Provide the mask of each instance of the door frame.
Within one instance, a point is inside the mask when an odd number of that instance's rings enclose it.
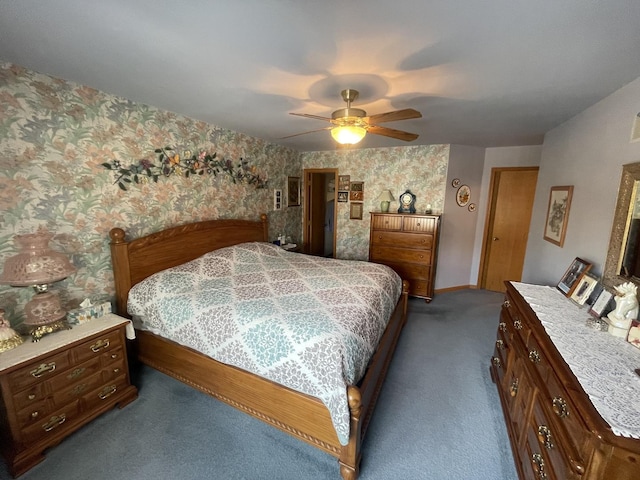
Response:
[[[507,171],[539,171],[539,166],[525,166],[521,167],[492,167],[488,193],[486,214],[485,219],[482,246],[480,258],[477,282],[477,288],[481,289],[485,287],[486,280],[487,256],[489,252],[490,238],[493,228],[493,224],[495,217],[495,204],[497,197],[497,188],[499,185],[498,179],[499,173]]]
[[[333,173],[335,186],[334,190],[333,235],[333,245],[332,258],[336,257],[337,220],[337,204],[338,170],[337,168],[305,168],[303,171],[304,199],[305,197],[303,213],[303,245],[308,246],[309,236],[310,219],[311,207],[310,202],[312,185],[309,184],[308,179],[309,175],[314,174],[329,174]]]

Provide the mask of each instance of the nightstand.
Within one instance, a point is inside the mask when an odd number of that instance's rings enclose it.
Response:
[[[137,398],[137,389],[131,384],[127,359],[126,332],[129,320],[114,314],[109,314],[75,326],[70,330],[60,331],[44,337],[37,343],[27,342],[0,355],[0,436],[2,453],[13,476],[19,476],[44,459],[43,450],[57,444],[64,438],[96,417],[117,405],[121,408]]]

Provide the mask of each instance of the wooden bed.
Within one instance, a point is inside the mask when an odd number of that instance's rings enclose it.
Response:
[[[339,442],[327,408],[319,399],[295,391],[243,370],[216,361],[196,351],[145,331],[137,331],[137,354],[141,362],[183,382],[335,456],[339,460],[341,476],[346,480],[355,480],[359,473],[362,442],[407,314],[408,283],[404,281],[402,294],[384,334],[363,378],[358,385],[348,387],[348,399],[350,414],[350,435],[348,444],[344,446]],[[133,240],[125,240],[126,234],[122,228],[111,229],[111,250],[115,281],[117,314],[127,317],[127,297],[132,286],[156,272],[190,261],[212,250],[250,241],[268,241],[267,215],[263,214],[260,221],[222,219],[195,223],[174,227]]]

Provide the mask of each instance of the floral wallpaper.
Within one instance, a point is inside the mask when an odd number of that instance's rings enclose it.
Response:
[[[380,211],[380,202],[375,199],[384,190],[389,189],[396,199],[407,189],[416,195],[416,213],[424,213],[429,204],[434,213],[443,213],[450,145],[429,145],[370,149],[356,149],[321,152],[301,153],[303,168],[337,168],[340,175],[349,175],[352,182],[364,181],[363,220],[350,219],[350,211],[349,202],[337,202],[336,253],[338,258],[368,260],[370,217],[369,212]],[[390,212],[397,212],[399,202],[391,202]]]
[[[0,262],[16,253],[13,236],[45,228],[55,234],[51,246],[69,255],[78,272],[52,288],[59,292],[64,308],[75,308],[86,296],[98,300],[111,299],[114,293],[108,233],[112,227],[123,227],[132,238],[173,225],[215,218],[239,218],[258,219],[261,213],[269,213],[270,234],[274,239],[277,232],[288,231],[295,237],[301,230],[301,208],[287,208],[273,212],[273,189],[286,190],[286,176],[302,176],[300,154],[296,151],[202,122],[7,63],[0,63]],[[103,167],[105,163],[128,167],[145,159],[156,160],[155,149],[170,146],[177,151],[209,152],[221,161],[236,163],[243,161],[268,182],[265,189],[249,183],[234,182],[226,175],[183,175],[159,176],[156,182],[129,183],[125,191],[116,184],[118,173]],[[13,326],[22,322],[21,308],[33,294],[31,289],[1,285],[0,290],[0,307],[5,309]]]

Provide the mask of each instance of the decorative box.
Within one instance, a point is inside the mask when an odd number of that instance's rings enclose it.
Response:
[[[67,322],[70,324],[81,324],[91,320],[91,319],[98,318],[104,315],[112,312],[111,303],[109,302],[105,302],[94,305],[92,305],[90,301],[88,306],[84,301],[82,303],[80,308],[71,310],[67,312]]]

